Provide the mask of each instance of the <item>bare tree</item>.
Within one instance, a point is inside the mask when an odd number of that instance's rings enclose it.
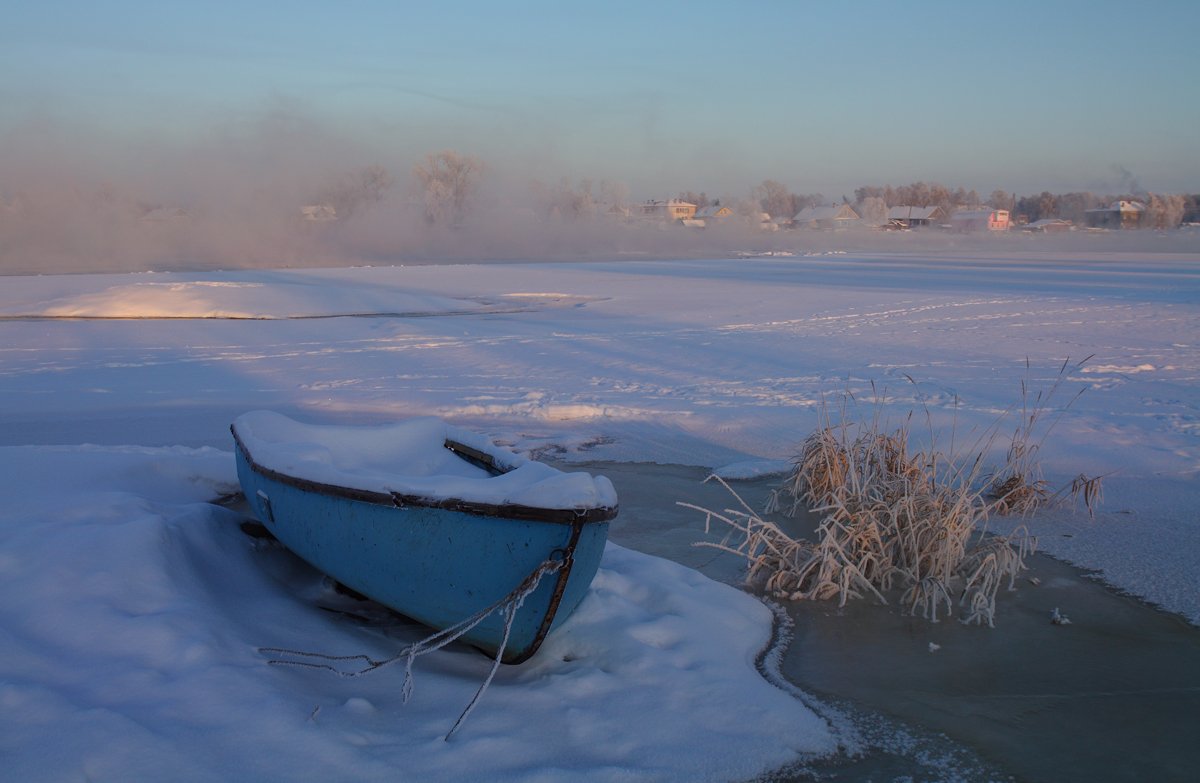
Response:
[[[482,161],[470,155],[463,155],[451,149],[427,156],[424,162],[415,166],[413,172],[423,188],[425,221],[432,225],[447,225],[454,227],[461,224],[467,213],[470,201],[478,186],[479,179],[484,169]]]
[[[1080,224],[1085,223],[1087,210],[1101,206],[1104,202],[1101,197],[1089,192],[1071,192],[1073,193],[1060,194],[1055,197],[1056,212],[1058,217]]]
[[[953,193],[947,187],[939,183],[932,183],[929,187],[929,200],[927,206],[936,206],[940,208],[945,215],[949,215],[953,211],[954,203]]]
[[[601,203],[611,210],[624,211],[630,197],[629,188],[625,183],[602,180],[599,184],[599,196]]]
[[[1047,191],[1035,196],[1021,197],[1016,204],[1016,213],[1024,216],[1031,222],[1043,219],[1058,217],[1058,198]]]
[[[920,181],[896,187],[890,186],[865,186],[854,189],[857,204],[863,204],[871,197],[880,198],[889,206],[938,206],[948,213],[955,207],[979,204],[979,198],[975,190],[966,191],[961,186],[952,189],[938,182],[929,183]]]
[[[865,203],[868,198],[884,198],[885,192],[883,187],[875,186],[865,186],[854,189],[856,202],[860,204]]]
[[[343,220],[351,217],[354,213],[380,201],[393,184],[393,180],[386,168],[379,165],[372,165],[345,175],[319,193],[317,202],[332,207],[337,218]]]

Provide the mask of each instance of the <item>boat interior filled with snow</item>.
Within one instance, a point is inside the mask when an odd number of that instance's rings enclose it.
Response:
[[[380,426],[309,425],[266,410],[241,415],[232,425],[240,483],[251,507],[270,532],[297,555],[347,587],[435,629],[455,628],[474,617],[477,621],[461,638],[508,663],[520,663],[534,654],[550,630],[565,621],[584,596],[600,563],[610,523],[619,510],[615,491],[609,479],[582,472],[565,472],[502,448],[483,435],[428,417]]]

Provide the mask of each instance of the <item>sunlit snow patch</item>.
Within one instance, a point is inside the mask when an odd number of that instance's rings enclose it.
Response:
[[[99,291],[63,296],[33,305],[15,316],[75,318],[195,318],[262,319],[329,317],[343,315],[435,315],[468,312],[482,309],[483,305],[476,302],[394,288],[366,285],[330,285],[314,277],[310,282],[244,280],[240,282],[184,279],[142,282],[114,285]]]

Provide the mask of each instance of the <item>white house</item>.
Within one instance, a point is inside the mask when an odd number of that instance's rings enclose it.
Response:
[[[301,216],[303,220],[311,222],[328,222],[337,220],[338,216],[334,207],[328,204],[316,204],[301,207]]]
[[[693,204],[676,199],[671,199],[666,201],[656,200],[649,200],[640,205],[640,210],[643,217],[671,220],[689,220],[695,217],[697,206]]]

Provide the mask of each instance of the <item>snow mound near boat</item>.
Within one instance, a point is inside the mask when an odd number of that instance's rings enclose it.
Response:
[[[581,472],[566,473],[496,446],[484,436],[428,416],[381,426],[316,425],[299,422],[272,411],[255,411],[239,416],[233,429],[255,463],[285,475],[318,483],[381,493],[419,497],[432,501],[456,500],[489,505],[516,505],[542,509],[589,509],[617,506],[616,492],[608,478]],[[502,474],[497,475],[465,459],[445,446],[450,440],[490,456]]]
[[[281,547],[258,543],[241,532],[237,512],[201,501],[237,486],[233,455],[212,448],[0,447],[0,493],[21,503],[0,505],[0,593],[13,599],[0,602],[0,748],[7,779],[38,783],[63,780],[294,781],[487,780],[502,783],[564,779],[589,782],[747,780],[810,755],[834,752],[837,740],[825,722],[792,695],[771,685],[754,669],[755,654],[770,637],[771,613],[754,598],[676,564],[609,544],[593,588],[569,621],[549,636],[543,650],[522,666],[502,667],[469,722],[448,743],[442,739],[489,671],[490,659],[458,644],[416,662],[412,699],[404,703],[401,665],[354,679],[308,668],[270,666],[260,646],[385,657],[428,634],[427,629],[395,622],[373,624],[322,609],[311,596],[322,593],[322,578]]]

